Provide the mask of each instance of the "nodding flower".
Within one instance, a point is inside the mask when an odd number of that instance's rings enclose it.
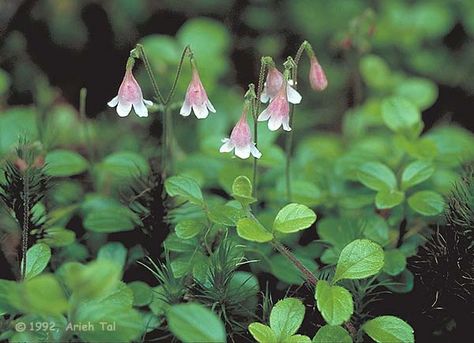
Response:
[[[200,79],[199,74],[197,70],[193,64],[192,71],[192,79],[187,89],[187,90],[184,102],[180,110],[180,114],[183,116],[189,116],[192,109],[197,119],[203,119],[208,117],[209,111],[215,113],[216,111],[212,104],[209,100],[205,90]]]
[[[268,121],[268,128],[272,131],[276,131],[282,126],[284,131],[291,131],[289,124],[289,115],[290,109],[289,102],[287,96],[287,85],[282,84],[279,91],[276,95],[271,101],[269,105],[258,117],[258,121]]]
[[[268,71],[263,91],[261,95],[260,102],[266,103],[276,97],[283,83],[284,76],[282,74],[276,67],[272,66]],[[290,103],[297,104],[301,102],[302,97],[292,86],[292,81],[290,80],[287,87],[287,98]]]
[[[236,156],[243,159],[247,159],[251,155],[256,158],[260,158],[262,154],[260,152],[256,147],[253,141],[249,125],[247,121],[247,113],[245,108],[241,117],[233,129],[231,133],[230,138],[225,138],[221,141],[224,143],[220,148],[220,152],[224,153],[234,151]]]
[[[311,66],[310,65],[309,78],[310,84],[313,90],[317,91],[321,91],[325,89],[327,87],[328,83],[326,76],[323,69],[322,68],[317,59],[316,56],[313,55],[310,60]]]
[[[108,102],[108,106],[113,107],[117,106],[116,110],[118,115],[121,117],[126,117],[130,113],[132,106],[136,114],[140,117],[148,117],[148,110],[146,106],[151,106],[153,103],[150,101],[143,98],[142,92],[140,87],[133,75],[131,68],[127,68],[122,82],[120,86],[118,91],[118,95]]]

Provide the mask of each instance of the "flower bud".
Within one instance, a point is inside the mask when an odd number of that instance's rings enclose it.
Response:
[[[321,91],[325,89],[326,88],[328,84],[326,76],[323,70],[316,57],[313,55],[311,58],[310,62],[311,64],[310,68],[309,77],[310,84],[313,90],[317,91]]]

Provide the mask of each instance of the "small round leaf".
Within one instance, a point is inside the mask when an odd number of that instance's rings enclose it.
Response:
[[[290,233],[299,231],[307,228],[311,226],[316,220],[316,215],[313,210],[304,205],[293,203],[288,205],[281,209],[274,220],[273,229],[285,233]]]
[[[379,272],[382,268],[384,264],[384,256],[383,249],[377,243],[364,239],[358,239],[348,244],[341,252],[336,268],[336,272],[334,276],[333,282],[343,279],[361,279],[366,278]]]
[[[375,341],[379,343],[414,343],[414,331],[412,327],[404,321],[394,316],[380,316],[366,322],[361,328]]]
[[[411,208],[417,212],[423,215],[428,216],[432,216],[440,214],[443,210],[445,205],[443,198],[440,194],[432,191],[418,191],[408,198],[408,203]]]
[[[331,325],[340,325],[349,319],[353,313],[354,309],[352,296],[348,290],[339,286],[331,286],[326,280],[319,280],[317,284],[315,296],[318,309],[327,323]]]

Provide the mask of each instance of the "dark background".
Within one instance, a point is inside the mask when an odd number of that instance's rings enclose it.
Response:
[[[155,33],[170,35],[174,35],[187,20],[196,16],[204,16],[220,20],[230,31],[232,36],[231,49],[231,57],[235,80],[242,88],[257,79],[259,55],[256,49],[257,39],[261,33],[249,22],[247,14],[256,6],[262,9],[265,15],[276,17],[277,23],[263,31],[263,35],[277,35],[281,44],[278,50],[280,56],[292,55],[300,42],[307,38],[298,28],[291,25],[285,17],[286,1],[222,1],[226,5],[218,6],[212,1],[214,7],[207,10],[205,4],[193,7],[193,2],[184,1],[181,5],[174,6],[172,1],[142,1],[148,14],[146,18],[136,23],[132,23],[133,28],[117,33],[110,21],[115,12],[106,8],[106,1],[78,1],[75,16],[82,22],[86,35],[80,46],[63,46],[51,38],[53,33],[47,23],[48,15],[47,11],[42,12],[37,8],[59,5],[59,1],[6,1],[0,2],[1,22],[0,46],[4,44],[9,35],[21,33],[24,38],[24,50],[17,55],[3,55],[0,61],[0,67],[10,73],[23,60],[34,65],[27,68],[40,69],[52,86],[57,87],[66,101],[77,107],[79,102],[78,96],[80,88],[86,87],[88,91],[87,114],[93,117],[106,108],[106,102],[112,97],[122,77],[124,63],[131,49],[139,38]],[[440,120],[454,120],[470,130],[474,130],[472,85],[449,84],[444,80],[435,80],[439,88],[439,97],[435,104],[422,114],[427,128]],[[448,32],[435,42],[454,55],[458,55],[473,43],[462,22],[456,20]],[[26,89],[13,88],[7,100],[10,105],[33,103],[33,91]],[[343,52],[332,44],[325,52],[325,57],[337,62],[343,60]],[[349,108],[353,103],[353,92],[349,81],[339,94]],[[466,78],[474,70],[465,70]],[[344,5],[336,1],[333,6]],[[371,1],[366,1],[367,6],[373,5]],[[323,36],[322,41],[329,40]],[[76,23],[71,21],[73,28]]]

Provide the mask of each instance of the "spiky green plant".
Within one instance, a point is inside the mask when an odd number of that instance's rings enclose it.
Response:
[[[45,174],[43,164],[41,160],[38,156],[38,147],[22,139],[17,148],[14,162],[8,160],[3,168],[5,181],[0,186],[0,198],[10,214],[16,219],[22,232],[22,242],[21,246],[22,250],[22,263],[21,270],[25,270],[26,266],[26,254],[29,244],[28,239],[31,232],[40,232],[45,220],[44,216],[35,214],[32,210],[44,197],[49,187],[49,177]]]
[[[224,237],[219,243],[213,254],[209,257],[209,266],[206,281],[194,279],[193,285],[190,289],[191,297],[209,307],[221,317],[229,329],[229,331],[242,338],[247,337],[241,334],[246,331],[249,323],[257,318],[255,314],[257,304],[252,302],[252,298],[256,293],[256,289],[253,289],[251,277],[242,280],[235,277],[237,268],[246,263],[243,256],[242,251],[231,239]]]

